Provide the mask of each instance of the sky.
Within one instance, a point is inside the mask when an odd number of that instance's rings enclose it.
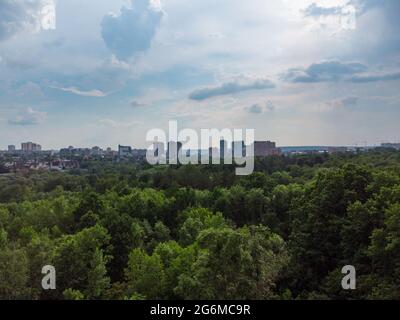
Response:
[[[57,149],[68,146],[83,147],[99,146],[117,148],[117,144],[146,147],[146,133],[153,128],[167,129],[169,120],[177,120],[180,128],[255,129],[256,140],[274,140],[279,146],[314,145],[368,145],[400,141],[400,1],[392,0],[111,0],[0,0],[0,149],[26,141],[40,143],[44,149]]]

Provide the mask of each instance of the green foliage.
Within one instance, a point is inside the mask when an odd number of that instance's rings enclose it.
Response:
[[[86,297],[90,299],[97,299],[103,297],[105,291],[109,288],[110,284],[110,279],[107,275],[106,263],[102,249],[96,248],[91,261],[90,262],[90,270],[88,274],[88,283],[86,291]]]
[[[227,224],[225,220],[221,213],[214,214],[213,212],[207,209],[203,208],[192,208],[187,210],[182,214],[184,221],[179,231],[179,239],[181,244],[185,246],[189,245],[194,243],[201,231],[210,228],[216,228],[223,227]]]
[[[128,295],[131,296],[138,294],[147,298],[148,299],[160,299],[163,290],[162,286],[164,275],[163,265],[159,255],[155,253],[149,257],[142,249],[134,249],[129,256],[128,266],[126,270],[126,276],[128,284]]]
[[[78,290],[70,289],[71,288],[67,289],[63,292],[63,296],[65,300],[84,300],[85,298],[83,294]]]
[[[54,261],[57,272],[57,286],[61,292],[69,288],[83,292],[87,288],[92,295],[96,290],[89,287],[98,285],[94,283],[89,284],[89,275],[93,281],[94,274],[102,272],[102,266],[97,265],[105,263],[101,251],[101,259],[95,256],[98,250],[107,249],[110,240],[110,236],[105,228],[99,225],[97,225],[91,228],[85,229],[73,235],[68,235],[59,239],[56,249]],[[100,271],[95,269],[100,267]],[[107,261],[108,257],[104,259]]]
[[[244,177],[235,176],[232,166],[151,166],[141,163],[120,163],[81,160],[81,169],[65,173],[34,172],[0,175],[0,299],[129,299],[133,300],[150,299],[400,299],[400,152],[388,150],[374,150],[355,154],[280,156],[256,159],[254,173]],[[357,272],[357,290],[345,291],[341,288],[341,268],[345,265],[355,265]],[[46,265],[55,265],[57,277],[57,290],[44,291],[41,287],[42,269]]]
[[[279,236],[270,232],[267,228],[260,226],[252,226],[252,227],[235,230],[230,228],[211,228],[201,232],[196,242],[200,249],[196,258],[191,267],[181,274],[176,291],[183,297],[191,299],[265,299],[272,298],[274,285],[281,271],[287,265],[288,257],[284,242]]]
[[[27,256],[25,250],[16,248],[2,248],[0,251],[0,300],[27,299],[29,296],[30,290],[28,286],[29,273]]]

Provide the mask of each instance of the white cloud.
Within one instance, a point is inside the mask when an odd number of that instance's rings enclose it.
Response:
[[[56,28],[56,9],[55,2],[53,1],[47,1],[49,2],[45,5],[44,5],[41,11],[39,16],[41,27],[44,30],[55,30]]]
[[[51,88],[60,90],[66,92],[72,93],[76,95],[88,97],[105,97],[110,93],[105,93],[100,90],[95,89],[87,91],[83,91],[75,87],[60,88],[58,87],[51,87]]]
[[[51,30],[56,28],[56,5],[55,0],[34,0],[26,1],[2,0],[0,3],[0,40],[6,40],[21,32],[38,32],[42,30]]]
[[[126,128],[136,126],[140,124],[140,122],[138,121],[134,121],[122,122],[109,119],[105,118],[107,119],[103,119],[99,120],[99,123],[105,126],[113,128]]]
[[[31,107],[26,108],[26,109],[13,119],[9,119],[9,123],[13,125],[22,125],[20,126],[29,125],[35,125],[39,124],[43,122],[47,119],[47,113],[33,110]]]

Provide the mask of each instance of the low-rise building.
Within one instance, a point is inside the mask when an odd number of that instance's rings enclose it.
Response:
[[[400,150],[400,143],[383,143],[382,142],[381,147],[386,148],[390,148],[398,150]]]
[[[263,157],[275,155],[281,155],[281,151],[280,149],[276,147],[276,143],[275,142],[267,141],[255,141],[254,144],[254,156],[259,157]]]
[[[130,157],[132,156],[132,147],[128,146],[124,146],[120,145],[118,147],[118,156],[119,158]]]

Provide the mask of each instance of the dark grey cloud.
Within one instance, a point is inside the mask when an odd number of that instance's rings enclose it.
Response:
[[[131,0],[132,8],[122,7],[119,15],[115,15],[109,14],[104,17],[101,24],[103,39],[106,45],[117,58],[121,60],[125,60],[137,54],[145,51],[149,49],[154,36],[163,16],[161,9],[153,6],[151,0]]]
[[[375,9],[380,9],[384,11],[390,18],[394,18],[399,16],[398,15],[400,7],[400,2],[395,0],[396,1],[390,0],[352,0],[350,3],[355,6],[359,8],[360,8],[360,14],[362,14],[370,10]]]
[[[349,96],[351,97],[347,97],[330,101],[326,102],[326,104],[330,107],[334,108],[349,107],[357,105],[358,101],[359,98],[354,96]]]
[[[131,106],[135,108],[144,107],[148,106],[144,103],[137,100],[132,100],[130,103]]]
[[[303,10],[302,11],[305,17],[312,17],[317,18],[325,16],[330,16],[339,15],[343,13],[343,11],[347,6],[351,6],[356,9],[356,15],[359,16],[372,9],[379,8],[384,8],[388,3],[393,2],[397,2],[399,1],[371,0],[350,0],[342,6],[338,6],[326,7],[321,6],[316,3],[313,3]]]
[[[320,4],[313,3],[302,11],[303,15],[308,18],[312,18],[318,21],[323,29],[328,23],[337,23],[337,31],[352,29],[352,32],[347,35],[349,37],[347,41],[351,42],[354,49],[352,53],[359,53],[356,56],[368,57],[370,61],[374,60],[379,61],[385,60],[386,55],[392,56],[397,54],[400,49],[400,21],[399,17],[400,9],[400,1],[396,0],[347,0],[343,6],[322,7]],[[333,21],[323,20],[328,17],[336,17]],[[354,28],[349,27],[352,24]]]
[[[345,106],[349,106],[356,105],[358,102],[358,97],[354,97],[354,96],[352,97],[347,97],[343,99],[342,100],[342,104]]]
[[[266,104],[266,107],[267,111],[271,111],[269,112],[275,111],[275,105],[270,101],[269,100]]]
[[[359,7],[359,14],[360,18],[365,15],[367,18],[368,14],[372,18],[369,23],[371,30],[371,35],[365,30],[359,30],[360,33],[367,34],[366,40],[374,39],[370,46],[365,48],[365,55],[375,55],[376,62],[384,60],[388,54],[389,57],[398,56],[400,49],[400,21],[399,17],[400,13],[400,1],[396,0],[358,0],[360,4]],[[375,15],[378,19],[376,26],[374,19]]]
[[[213,97],[226,95],[233,94],[245,91],[266,89],[270,88],[274,88],[275,86],[270,80],[266,79],[259,79],[247,83],[233,82],[225,83],[219,86],[210,88],[205,88],[193,91],[189,96],[190,99],[200,101],[208,99]]]
[[[341,80],[347,77],[361,73],[367,71],[367,67],[360,63],[353,62],[349,63],[345,63],[338,61],[327,61],[319,63],[315,63],[311,65],[305,69],[301,68],[296,68],[290,69],[283,75],[283,79],[290,82],[297,83],[302,83],[325,82],[336,81]]]
[[[12,69],[25,70],[34,68],[36,65],[34,62],[26,60],[25,61],[23,57],[13,57],[9,55],[5,56],[4,55],[3,59],[8,68]]]
[[[383,81],[400,80],[400,72],[394,72],[396,73],[378,74],[356,75],[351,78],[350,79],[351,82],[358,83],[365,83],[370,82]]]
[[[356,83],[364,83],[382,81],[389,81],[400,80],[400,72],[397,71],[386,73],[370,71],[368,67],[360,63],[348,63],[336,61],[326,61],[328,62],[315,63],[306,68],[293,68],[288,70],[281,76],[284,81],[295,83],[310,83],[327,82],[344,81]]]
[[[0,41],[6,40],[21,32],[27,31],[32,32],[30,31],[40,30],[48,12],[43,10],[45,7],[50,5],[54,7],[54,0],[32,0],[28,1],[6,0],[0,0]]]
[[[305,10],[303,10],[304,15],[308,17],[312,17],[327,16],[340,14],[342,10],[342,7],[321,7],[315,3],[310,4]]]
[[[276,109],[275,108],[274,104],[270,101],[269,101],[264,104],[254,104],[249,107],[246,107],[245,109],[248,113],[255,114],[259,114],[267,112],[272,112]]]
[[[263,111],[263,107],[258,104],[255,104],[251,106],[246,108],[246,109],[248,113],[257,114],[261,114]]]
[[[43,47],[47,48],[48,49],[59,48],[63,46],[65,44],[66,40],[65,38],[57,38],[52,40],[51,40],[43,43]]]

